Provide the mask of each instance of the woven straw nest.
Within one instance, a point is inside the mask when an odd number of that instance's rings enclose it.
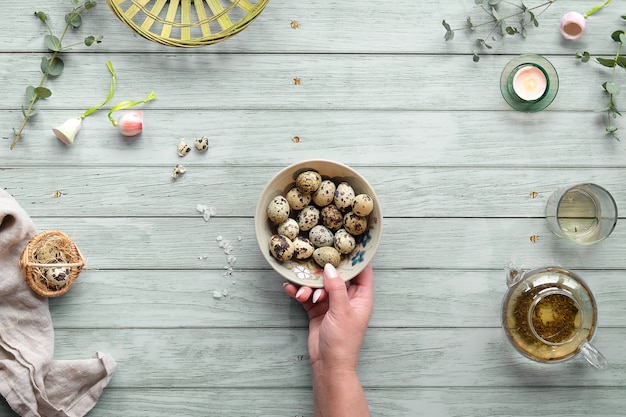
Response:
[[[49,297],[55,297],[65,294],[71,287],[83,268],[85,261],[80,251],[71,239],[61,231],[46,231],[33,236],[23,251],[20,261],[25,280],[33,291],[42,296]]]
[[[213,44],[223,41],[245,29],[263,10],[269,0],[106,0],[111,9],[117,17],[136,32],[148,40],[168,46],[192,48]]]

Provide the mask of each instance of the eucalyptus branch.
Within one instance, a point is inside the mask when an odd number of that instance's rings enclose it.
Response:
[[[89,46],[95,43],[101,43],[102,36],[97,37],[91,36],[87,37],[81,42],[64,45],[63,42],[70,29],[76,29],[80,27],[82,23],[81,14],[86,11],[96,6],[96,0],[71,0],[73,6],[71,11],[65,15],[65,20],[66,24],[60,36],[55,36],[49,23],[49,17],[45,12],[41,11],[33,13],[46,27],[48,34],[44,36],[44,41],[46,46],[52,53],[50,58],[42,57],[40,68],[43,74],[37,87],[31,86],[26,87],[26,97],[28,101],[27,107],[22,106],[22,111],[23,119],[19,129],[14,130],[14,138],[10,148],[13,149],[17,143],[23,136],[23,132],[29,119],[35,115],[37,111],[34,107],[37,101],[41,99],[47,99],[52,95],[52,91],[44,86],[46,80],[51,77],[57,77],[63,72],[64,66],[64,61],[57,55],[77,45],[82,44]]]
[[[483,48],[492,49],[489,39],[496,41],[498,35],[502,38],[519,34],[524,38],[527,36],[527,27],[532,24],[536,28],[539,24],[537,16],[546,11],[555,0],[546,0],[542,3],[528,8],[521,0],[518,4],[510,1],[498,0],[475,0],[475,4],[480,6],[491,18],[487,21],[476,24],[472,22],[471,17],[467,16],[465,25],[457,28],[452,28],[444,19],[442,24],[446,32],[444,36],[445,41],[450,41],[454,39],[455,32],[461,30],[467,30],[474,31],[488,25],[491,29],[486,35],[476,39],[475,44],[477,48],[473,50],[473,58],[474,62],[478,62],[480,58],[479,53]],[[519,11],[502,16],[501,17],[497,6],[504,3],[519,9]],[[516,17],[519,18],[517,24],[508,25],[506,21]],[[538,15],[534,12],[541,8]],[[490,8],[485,7],[485,2]]]
[[[605,127],[605,131],[615,139],[620,140],[617,134],[618,128],[613,122],[618,116],[622,116],[615,103],[615,97],[621,92],[620,84],[616,82],[616,73],[618,68],[626,69],[626,57],[621,56],[621,50],[626,40],[626,33],[620,29],[612,33],[611,38],[618,44],[615,56],[612,58],[605,58],[599,57],[595,58],[594,62],[611,69],[611,76],[610,80],[603,83],[602,87],[607,94],[609,99],[607,107],[601,110],[607,114],[607,121]],[[586,51],[575,55],[583,62],[587,62],[591,60],[591,55]],[[622,16],[622,20],[626,20],[626,16]]]

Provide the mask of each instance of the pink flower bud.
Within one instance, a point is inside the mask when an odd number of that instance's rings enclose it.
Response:
[[[81,127],[82,119],[78,118],[74,118],[68,120],[60,126],[52,129],[57,138],[66,144],[69,145],[73,144],[76,135],[79,131]]]
[[[125,136],[130,137],[135,136],[141,133],[143,128],[143,118],[142,111],[136,111],[132,110],[130,111],[126,111],[119,117],[118,122],[118,127],[121,134]]]
[[[578,40],[582,36],[586,26],[586,21],[585,17],[581,14],[576,12],[568,12],[562,17],[560,31],[563,37],[568,40]]]

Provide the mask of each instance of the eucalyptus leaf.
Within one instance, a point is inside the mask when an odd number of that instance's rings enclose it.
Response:
[[[45,87],[36,87],[35,90],[34,90],[37,96],[37,97],[45,99],[50,97],[52,94],[51,90]]]
[[[468,15],[466,19],[469,29],[471,30],[475,30],[475,27],[469,16]]]
[[[622,56],[620,56],[616,58],[617,65],[618,65],[623,68],[626,69],[626,57]]]
[[[484,1],[485,0],[475,0],[475,4],[478,5],[482,5]]]
[[[84,43],[86,46],[90,46],[94,43],[101,43],[103,37],[101,36],[97,37],[97,38],[93,36],[89,36],[84,39]]]
[[[624,44],[625,42],[626,44],[626,35],[625,33],[621,33],[619,37],[619,41]]]
[[[614,67],[616,64],[615,60],[611,59],[601,58],[596,58],[596,61],[602,65],[610,68]]]
[[[614,31],[611,35],[611,38],[616,42],[622,42],[620,38],[624,33],[624,31],[620,30],[616,30],[618,31]]]
[[[492,7],[491,12],[492,15],[496,21],[500,21],[501,19],[495,7]],[[491,0],[490,3],[491,5]]]
[[[444,20],[443,19],[442,23],[445,29],[446,29],[446,33],[444,37],[445,41],[451,41],[454,37],[454,33],[451,28],[449,24]]]
[[[605,128],[608,133],[613,133],[619,129],[616,126],[612,125],[607,125],[606,128]]]
[[[96,6],[96,2],[93,0],[86,0],[84,6],[86,10],[88,10]]]
[[[603,84],[603,86],[607,92],[614,95],[618,95],[620,92],[620,85],[613,82],[607,82]]]
[[[510,26],[507,26],[505,30],[508,35],[513,35],[517,33],[518,33],[518,29],[514,27]]]
[[[28,101],[32,101],[35,96],[35,87],[33,86],[28,86],[25,91],[25,94]]]
[[[473,56],[473,62],[479,62],[480,58],[480,56],[478,54],[474,53]]]
[[[44,37],[44,41],[48,49],[54,52],[58,52],[62,50],[62,47],[61,42],[56,36],[50,35],[45,35]]]
[[[587,62],[590,60],[590,56],[589,52],[585,51],[582,54],[577,52],[576,57],[582,61],[580,62]]]
[[[498,4],[503,0],[489,0],[488,3],[493,6]]]
[[[80,15],[72,12],[73,13],[66,14],[65,18],[65,22],[70,26],[73,28],[77,28],[81,26],[82,22],[82,19]]]
[[[31,108],[30,112],[26,107],[22,106],[21,109],[22,115],[25,117],[31,117],[38,113],[38,110],[36,109]]]
[[[59,76],[62,72],[64,68],[64,63],[61,58],[57,57],[53,59],[49,59],[45,57],[42,57],[41,64],[41,71],[45,74],[49,76],[54,77]]]
[[[35,12],[35,14],[42,22],[46,23],[48,19],[48,17],[46,13],[42,11],[37,11],[39,12]]]

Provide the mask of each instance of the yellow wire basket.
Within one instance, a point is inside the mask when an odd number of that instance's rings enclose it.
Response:
[[[168,46],[190,48],[214,44],[229,38],[242,31],[262,12],[269,0],[106,0],[108,5],[117,17],[137,33],[148,40]]]

